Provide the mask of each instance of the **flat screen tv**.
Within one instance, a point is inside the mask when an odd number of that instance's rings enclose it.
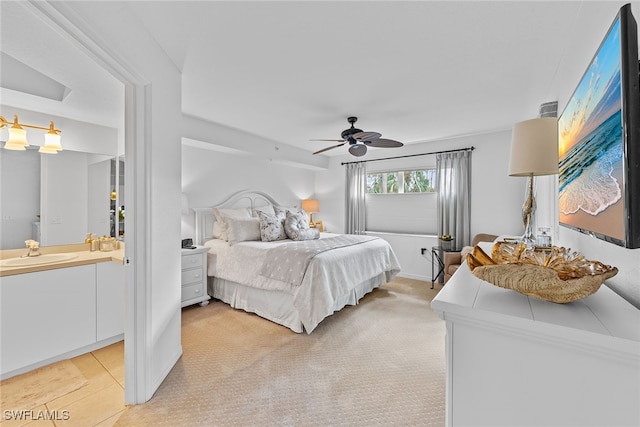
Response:
[[[640,248],[640,102],[637,24],[631,12],[631,6],[627,4],[621,8],[575,90],[558,120],[559,143],[559,190],[558,199],[560,224],[570,228],[627,248]]]

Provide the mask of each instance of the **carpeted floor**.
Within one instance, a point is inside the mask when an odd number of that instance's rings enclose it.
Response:
[[[346,308],[323,321],[312,334],[296,334],[281,326],[216,301],[206,307],[192,306],[183,310],[183,355],[149,403],[129,407],[116,422],[117,426],[360,426],[444,426],[445,389],[444,324],[430,308],[430,302],[438,290],[429,290],[430,283],[399,278],[364,297],[358,306]]]

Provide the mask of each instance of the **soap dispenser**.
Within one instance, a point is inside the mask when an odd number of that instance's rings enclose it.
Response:
[[[94,234],[91,234],[91,245],[90,249],[91,251],[95,251],[99,250],[99,241]]]

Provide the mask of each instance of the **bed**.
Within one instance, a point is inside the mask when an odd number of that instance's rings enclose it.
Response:
[[[209,295],[235,308],[247,311],[284,326],[298,333],[311,333],[323,319],[348,305],[355,305],[367,293],[391,280],[401,270],[397,258],[390,245],[379,237],[343,235],[323,232],[315,242],[295,242],[291,240],[263,241],[254,239],[237,241],[229,234],[229,241],[212,237],[216,232],[216,212],[248,209],[252,216],[261,209],[265,211],[281,206],[273,197],[261,191],[245,190],[234,194],[216,206],[196,208],[195,235],[196,243],[208,247],[207,286]],[[284,251],[296,260],[292,251],[301,245],[308,245],[322,249],[306,250],[312,254],[288,264],[278,259]],[[287,267],[290,275],[275,273],[281,267]]]

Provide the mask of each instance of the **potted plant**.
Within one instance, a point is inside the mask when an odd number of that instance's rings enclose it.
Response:
[[[453,237],[450,235],[446,234],[439,237],[440,241],[440,245],[443,250],[452,250],[453,248]]]

